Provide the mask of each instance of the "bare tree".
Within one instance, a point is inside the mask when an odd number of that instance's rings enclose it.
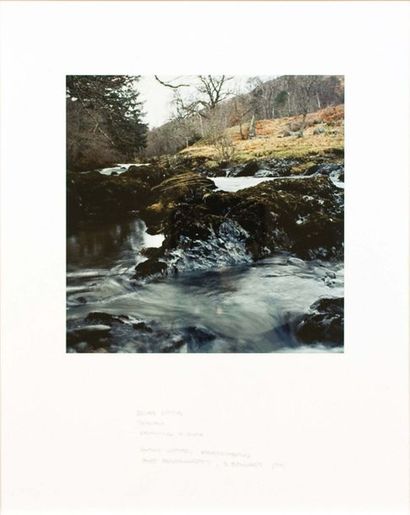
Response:
[[[212,75],[198,75],[196,78],[196,83],[192,84],[182,83],[176,84],[171,81],[166,82],[155,76],[156,79],[159,83],[176,91],[174,100],[177,104],[180,111],[184,111],[188,117],[196,114],[204,118],[209,117],[210,113],[224,100],[231,96],[232,92],[227,87],[227,83],[233,78],[225,75],[216,76]],[[193,87],[195,92],[193,98],[187,98],[181,94],[182,88]]]
[[[205,96],[206,100],[202,104],[206,107],[211,110],[215,108],[218,104],[229,97],[233,93],[228,89],[226,89],[226,84],[234,77],[227,77],[226,75],[218,76],[206,75],[208,76],[199,75],[200,84],[197,88],[199,92]]]
[[[296,111],[301,113],[302,117],[301,129],[300,130],[301,136],[303,136],[303,132],[305,128],[307,115],[315,104],[320,104],[320,99],[318,102],[318,88],[321,80],[321,76],[313,75],[306,75],[295,77],[291,76],[287,78],[289,90],[294,92],[294,99]]]
[[[235,147],[231,138],[225,134],[220,134],[215,136],[212,143],[215,148],[217,155],[218,161],[221,162],[228,161],[232,160],[235,154]]]
[[[275,114],[274,107],[275,85],[272,81],[265,81],[260,77],[252,77],[248,83],[250,88],[252,88],[252,96],[254,107],[255,112],[258,113],[261,118],[265,119],[269,119],[274,118]]]
[[[253,112],[253,107],[249,101],[249,98],[245,95],[237,94],[231,101],[232,107],[232,111],[230,117],[230,125],[238,125],[241,139],[244,140],[248,138],[249,133],[244,131],[244,123],[249,119],[249,115]]]

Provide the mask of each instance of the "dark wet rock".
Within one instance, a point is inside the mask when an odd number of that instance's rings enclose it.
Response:
[[[74,328],[68,330],[67,335],[67,346],[75,349],[79,352],[86,352],[106,344],[108,336],[112,328],[108,325],[100,324],[95,324],[93,325],[86,325]]]
[[[216,338],[216,334],[204,328],[196,326],[172,329],[163,327],[159,322],[151,321],[137,320],[125,315],[113,315],[101,312],[92,312],[83,319],[68,322],[67,335],[67,352],[88,352],[86,353],[101,352],[136,352],[140,353],[208,352]],[[90,320],[103,320],[108,323],[104,325],[98,324],[90,325]]]
[[[206,177],[225,177],[229,175],[231,170],[230,166],[220,165],[219,166],[210,168],[202,167],[201,168],[197,170],[200,174]]]
[[[267,178],[274,177],[279,177],[281,176],[279,172],[274,170],[266,169],[262,169],[255,173],[254,177],[260,178],[267,177]]]
[[[241,169],[235,173],[235,176],[239,177],[246,176],[254,176],[256,172],[260,169],[260,165],[258,161],[254,160],[252,160],[245,164],[242,169]]]
[[[310,175],[314,173],[322,175],[326,175],[328,176],[333,172],[340,172],[340,173],[344,171],[344,165],[341,163],[321,163],[313,166],[306,170],[305,175]]]
[[[190,172],[179,172],[166,179],[156,186],[152,188],[151,195],[155,202],[153,202],[144,209],[142,215],[151,233],[159,233],[163,231],[163,227],[179,204],[190,202],[200,203],[205,195],[215,189],[216,187],[213,181],[196,173]]]
[[[307,156],[303,158],[276,158],[253,160],[245,164],[231,165],[228,175],[234,177],[248,176],[261,177],[287,177],[295,175],[302,175],[310,168],[324,162],[328,162],[328,159],[324,157],[314,156]]]
[[[120,175],[114,176],[103,175],[96,171],[87,173],[67,173],[67,197],[68,219],[71,228],[79,222],[91,220],[100,221],[119,219],[138,213],[148,208],[146,213],[147,219],[163,218],[170,206],[187,199],[200,199],[206,191],[210,191],[216,187],[212,181],[193,172],[181,170],[177,171],[171,169],[153,165],[139,166],[134,165]]]
[[[217,336],[215,333],[203,327],[195,326],[190,326],[183,329],[184,338],[187,343],[189,352],[209,352],[211,349],[212,343],[216,340]]]
[[[343,208],[339,194],[325,177],[313,177],[299,180],[284,179],[261,183],[260,185],[237,192],[240,202],[230,210],[230,215],[251,235],[247,244],[251,246],[253,255],[256,259],[272,253],[276,250],[284,250],[292,252],[302,259],[318,257],[337,257],[342,255],[343,233]]]
[[[67,175],[67,198],[68,220],[71,225],[75,225],[78,221],[95,219],[99,220],[118,219],[135,212],[145,206],[150,193],[150,187],[140,179],[122,174],[115,177],[104,175],[96,172],[88,173],[75,173]]]
[[[201,199],[205,193],[216,188],[215,183],[211,180],[192,172],[183,172],[169,177],[153,188],[152,193],[158,198],[164,202],[170,201],[177,202],[193,199]]]
[[[150,258],[155,258],[153,259],[160,257],[162,254],[162,252],[160,248],[158,247],[148,247],[141,250],[141,254],[145,257],[149,259]]]
[[[167,341],[167,342],[163,343],[160,348],[160,352],[165,353],[170,353],[178,351],[179,349],[185,345],[184,341],[181,337],[177,337]]]
[[[128,178],[133,178],[141,181],[147,185],[151,188],[158,185],[164,180],[172,176],[175,172],[169,168],[163,167],[161,166],[148,164],[148,165],[137,166],[135,165],[130,166],[122,175]]]
[[[147,324],[148,323],[142,322],[135,322],[137,323],[133,323],[132,326],[133,328],[138,330],[142,332],[147,332],[152,333],[153,331],[152,327]]]
[[[119,175],[118,172],[114,171],[113,172],[112,171],[110,175],[113,176],[118,176]]]
[[[108,313],[102,312],[90,312],[85,319],[85,321],[94,324],[104,324],[110,326],[116,323],[122,324],[129,320],[129,317],[122,315],[113,315]]]
[[[139,276],[152,275],[154,270],[162,274],[243,263],[269,256],[278,251],[288,251],[302,259],[325,258],[341,258],[343,254],[343,192],[334,187],[326,176],[317,175],[300,179],[285,178],[264,182],[254,187],[234,192],[219,191],[206,193],[201,200],[192,198],[169,209],[166,216],[162,221],[165,238],[162,247],[152,254],[148,263],[138,269]],[[160,268],[153,269],[155,261]]]
[[[246,240],[248,236],[241,226],[232,220],[216,221],[214,227],[208,227],[209,235],[203,240],[197,237],[181,236],[178,241],[175,248],[168,250],[165,255],[168,273],[174,273],[198,270],[216,269],[251,262],[252,258],[246,247]]]
[[[138,264],[135,269],[136,272],[134,277],[137,278],[146,277],[150,276],[150,277],[163,275],[167,268],[166,262],[158,261],[152,258],[150,258],[143,262]]]
[[[311,305],[309,313],[303,316],[296,326],[295,333],[298,340],[306,344],[310,344],[321,343],[336,347],[343,346],[344,334],[344,298],[323,298]]]
[[[228,213],[230,209],[231,209],[238,204],[238,199],[236,195],[232,195],[232,193],[221,191],[217,191],[204,195],[203,200],[204,206],[212,213],[216,215],[224,215]]]

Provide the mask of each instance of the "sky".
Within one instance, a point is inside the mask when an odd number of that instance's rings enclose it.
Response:
[[[144,102],[143,110],[146,113],[145,120],[148,124],[150,128],[157,127],[166,122],[171,112],[171,108],[170,104],[173,96],[173,89],[162,86],[153,76],[142,76],[138,83],[138,89],[140,92],[140,100]]]
[[[143,110],[146,114],[145,121],[151,128],[160,126],[168,120],[171,114],[172,110],[171,104],[174,90],[162,85],[156,80],[154,76],[142,76],[137,87],[140,92],[140,100],[144,102]],[[248,76],[235,76],[230,82],[230,86],[235,92],[243,91],[247,91],[246,83],[249,78]],[[170,76],[160,75],[159,78],[163,81],[167,82],[173,80],[177,83],[186,82],[194,77],[184,76]],[[262,79],[267,80],[272,77],[261,77]]]

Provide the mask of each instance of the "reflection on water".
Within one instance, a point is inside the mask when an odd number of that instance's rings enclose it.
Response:
[[[105,268],[110,269],[121,264],[128,265],[135,265],[138,254],[143,247],[158,247],[162,244],[163,236],[159,235],[152,236],[147,234],[145,223],[138,219],[125,222],[90,226],[85,226],[67,238],[67,269],[69,273],[79,269],[84,269],[89,267]]]
[[[142,259],[140,252],[143,247],[162,245],[162,236],[148,236],[144,222],[138,219],[121,223],[85,227],[67,239],[67,315],[69,320],[84,318],[89,312],[101,312],[119,315],[126,315],[141,320],[155,321],[168,331],[183,331],[188,327],[199,327],[219,335],[213,342],[213,351],[226,350],[226,345],[238,352],[263,352],[296,347],[286,326],[291,315],[305,313],[311,304],[322,296],[335,297],[343,295],[343,265],[318,261],[306,263],[301,260],[290,259],[287,255],[277,256],[252,265],[242,265],[214,271],[190,273],[138,286],[131,279],[136,264]],[[131,342],[125,350],[133,350]]]

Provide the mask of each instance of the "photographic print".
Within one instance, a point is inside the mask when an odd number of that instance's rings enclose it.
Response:
[[[75,75],[66,77],[67,141],[67,353],[206,353],[343,352],[344,344],[344,77],[327,75],[247,76],[218,75],[168,76]]]

